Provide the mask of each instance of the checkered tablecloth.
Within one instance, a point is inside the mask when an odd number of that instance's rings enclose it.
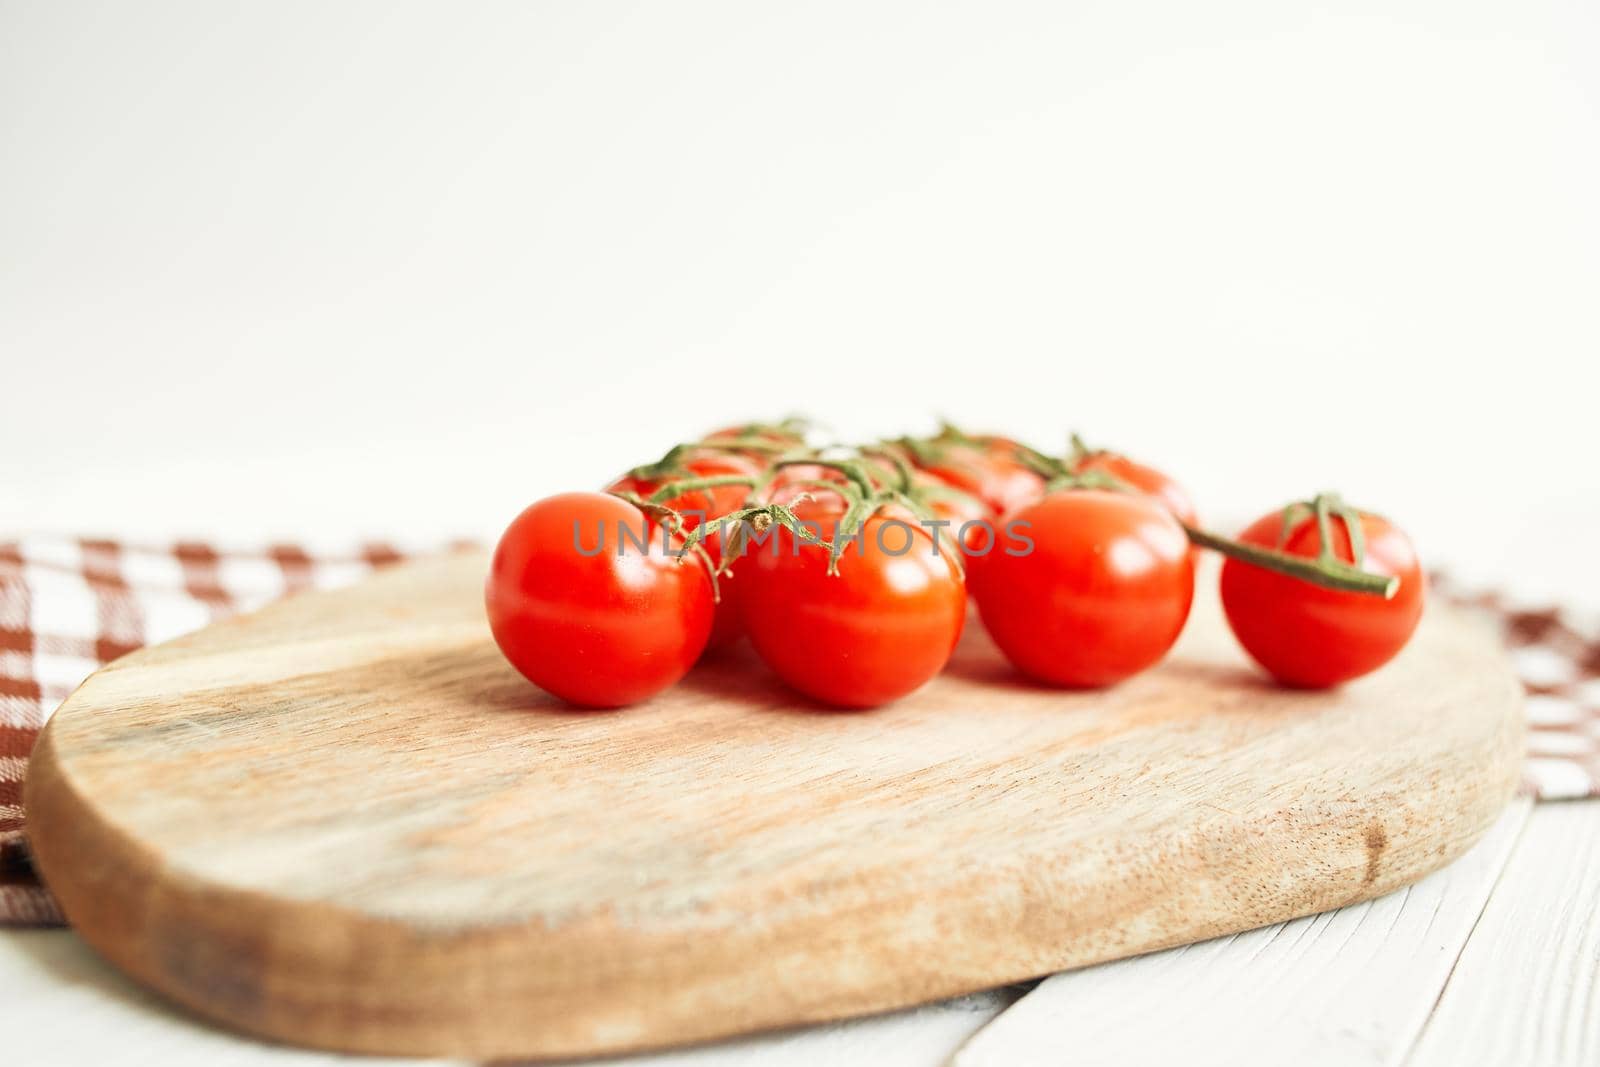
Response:
[[[21,786],[29,750],[48,716],[94,668],[142,645],[162,641],[298,590],[347,584],[379,567],[411,555],[457,547],[452,545],[400,546],[381,544],[346,546],[273,545],[250,549],[191,543],[157,545],[56,538],[0,543],[0,924],[52,924],[61,922],[52,900],[31,876],[23,846]],[[1466,594],[1441,581],[1434,586],[1440,595],[1487,610],[1499,619],[1528,694],[1529,746],[1524,789],[1542,800],[1600,796],[1600,628],[1590,628],[1558,609],[1516,606],[1497,593]]]
[[[167,640],[232,614],[253,609],[293,591],[346,585],[382,566],[413,555],[446,550],[454,545],[324,545],[280,544],[238,548],[197,542],[151,544],[66,538],[38,538],[0,544],[0,924],[53,924],[61,921],[53,902],[32,876],[23,846],[22,782],[29,752],[48,715],[97,667],[143,645]]]

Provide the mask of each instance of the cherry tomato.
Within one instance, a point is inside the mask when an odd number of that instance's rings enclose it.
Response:
[[[1176,641],[1187,619],[1193,595],[1194,575],[1188,540],[1177,520],[1154,498],[1121,492],[1081,489],[1054,493],[1007,516],[991,551],[968,559],[969,586],[986,629],[1014,667],[1040,681],[1068,688],[1109,686],[1158,662]],[[1031,551],[1019,538],[1032,540]]]
[[[712,586],[705,566],[691,557],[681,560],[663,550],[662,531],[635,506],[612,495],[585,492],[556,495],[534,503],[512,521],[495,550],[484,593],[493,638],[512,665],[537,686],[576,706],[600,708],[618,707],[642,701],[677,682],[689,670],[706,644],[713,617]],[[682,539],[672,534],[666,542],[675,552]],[[649,550],[640,552],[635,541],[644,538]],[[624,528],[635,540],[623,539]]]
[[[1221,572],[1221,595],[1228,622],[1243,647],[1269,674],[1287,686],[1324,689],[1369,673],[1393,658],[1409,640],[1423,612],[1426,580],[1407,535],[1380,516],[1362,513],[1359,519],[1365,543],[1364,570],[1401,579],[1393,598],[1321,587],[1235,559],[1226,559]],[[1293,525],[1281,545],[1282,512],[1274,512],[1259,519],[1239,535],[1238,540],[1306,557],[1317,557],[1321,543],[1316,521],[1310,515]],[[1346,563],[1354,562],[1348,528],[1337,516],[1331,524],[1334,553]]]
[[[930,534],[910,517],[891,512],[872,515],[861,528],[860,549],[847,548],[834,575],[827,574],[828,549],[799,541],[789,530],[774,527],[767,542],[751,546],[741,565],[743,620],[758,655],[788,684],[812,698],[842,708],[868,708],[890,702],[917,689],[943,669],[958,641],[965,618],[966,593],[959,567],[948,546],[936,552]],[[813,500],[797,506],[797,516],[820,527],[826,539],[843,512],[836,501]]]
[[[996,452],[965,445],[948,445],[940,448],[935,455],[920,464],[921,468],[953,487],[979,498],[989,509],[991,517],[998,517],[1038,500],[1043,490],[1043,479],[1018,460]]]
[[[1098,471],[1112,476],[1131,486],[1157,498],[1185,525],[1198,526],[1198,514],[1191,497],[1180,484],[1162,472],[1117,453],[1105,451],[1087,453],[1073,465],[1074,474]]]

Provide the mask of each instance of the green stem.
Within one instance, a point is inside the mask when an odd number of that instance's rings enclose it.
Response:
[[[1185,524],[1184,529],[1191,542],[1237,560],[1267,569],[1304,581],[1331,589],[1393,598],[1401,583],[1397,577],[1376,574],[1358,569],[1335,559],[1314,559],[1240,542]]]
[[[720,475],[698,478],[688,478],[668,482],[650,496],[649,502],[655,504],[663,504],[667,501],[695,492],[731,486],[753,487],[756,481],[753,477],[742,475]]]
[[[1060,474],[1048,480],[1044,488],[1046,495],[1063,489],[1094,489],[1125,493],[1133,495],[1143,495],[1134,487],[1125,481],[1108,472],[1096,470],[1091,470],[1080,473],[1070,473]]]
[[[673,446],[658,460],[628,470],[628,475],[640,480],[653,481],[686,474],[685,460],[697,452],[713,452],[725,454],[756,453],[775,456],[785,453],[790,447],[772,443],[734,440],[702,441],[683,442]]]
[[[835,471],[843,475],[864,495],[873,493],[875,488],[862,461],[857,459],[829,459],[813,456],[781,460],[775,463],[774,467],[787,467],[812,465]]]

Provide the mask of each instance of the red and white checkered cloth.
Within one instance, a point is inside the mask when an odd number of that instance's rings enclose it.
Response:
[[[44,720],[96,667],[142,645],[162,641],[300,589],[347,584],[383,565],[419,553],[381,544],[323,551],[290,544],[238,551],[200,543],[145,545],[95,540],[41,539],[0,544],[0,924],[55,924],[61,919],[51,899],[32,877],[23,848],[21,785],[27,757]],[[1600,629],[1587,628],[1557,609],[1528,610],[1512,606],[1494,594],[1467,596],[1435,583],[1448,597],[1489,610],[1499,618],[1529,696],[1529,750],[1524,789],[1543,800],[1600,795]],[[437,551],[456,546],[431,545],[419,551]]]
[[[1523,792],[1541,800],[1564,800],[1600,796],[1600,619],[1583,617],[1557,606],[1533,606],[1514,602],[1498,591],[1468,593],[1436,575],[1433,588],[1455,603],[1483,610],[1499,621],[1517,673],[1527,692],[1528,748],[1523,777]]]
[[[46,718],[97,667],[140,646],[167,640],[232,614],[251,610],[291,592],[349,584],[381,566],[415,555],[446,550],[458,545],[398,546],[378,543],[321,547],[281,544],[249,549],[198,543],[140,544],[103,540],[40,538],[0,544],[0,924],[53,924],[61,921],[53,902],[30,873],[23,847],[22,783],[27,757]]]

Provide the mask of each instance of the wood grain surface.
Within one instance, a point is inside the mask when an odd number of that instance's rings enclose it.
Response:
[[[1316,913],[1413,882],[1468,848],[1510,797],[1521,756],[1520,696],[1491,631],[1436,605],[1406,653],[1382,672],[1331,695],[1278,691],[1251,674],[1205,594],[1176,654],[1160,668],[1108,692],[1073,694],[1030,687],[1012,676],[974,622],[947,674],[911,698],[873,713],[830,713],[798,701],[745,656],[708,663],[654,703],[613,713],[569,712],[529,685],[500,660],[481,616],[482,555],[465,555],[395,570],[347,592],[305,595],[121,660],[93,676],[55,715],[33,758],[26,795],[34,850],[43,874],[82,936],[134,977],[211,1018],[283,1041],[344,1050],[504,1057],[569,1055],[657,1046],[887,1009]]]

